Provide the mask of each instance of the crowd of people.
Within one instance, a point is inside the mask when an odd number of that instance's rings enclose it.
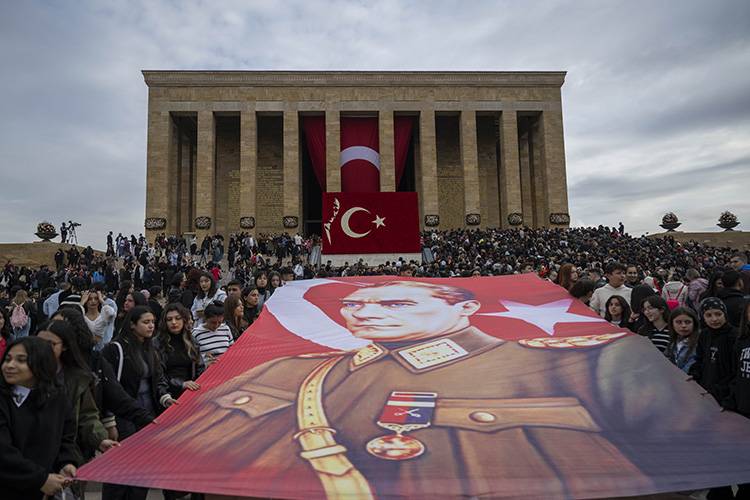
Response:
[[[322,261],[320,240],[317,236],[232,234],[226,241],[220,234],[197,239],[160,235],[152,243],[142,237],[107,234],[106,253],[95,252],[91,247],[57,251],[54,266],[18,267],[8,261],[0,276],[0,351],[3,357],[0,383],[0,427],[7,435],[0,439],[0,475],[9,498],[39,498],[66,490],[81,496],[85,486],[75,481],[76,467],[144,427],[186,392],[201,389],[196,379],[243,335],[275,291],[291,280],[338,276],[385,275],[436,277],[466,277],[529,273],[554,282],[615,325],[646,337],[674,364],[697,380],[724,408],[750,417],[750,271],[747,253],[666,238],[633,238],[620,229],[596,228],[500,230],[496,229],[433,231],[422,233],[422,259],[370,265],[364,259],[338,266]],[[104,499],[146,498],[147,489],[104,484]],[[182,498],[187,493],[164,491],[165,499]],[[35,432],[39,428],[49,429],[48,435]]]

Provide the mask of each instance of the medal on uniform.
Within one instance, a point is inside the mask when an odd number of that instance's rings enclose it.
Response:
[[[430,427],[436,404],[437,393],[429,392],[392,391],[377,422],[379,426],[394,432],[396,434],[377,437],[367,443],[366,448],[369,453],[378,458],[388,460],[408,460],[422,455],[426,448],[422,442],[406,433],[415,430]]]

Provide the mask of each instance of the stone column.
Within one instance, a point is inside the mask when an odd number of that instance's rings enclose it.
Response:
[[[523,223],[522,204],[521,177],[520,172],[517,115],[516,110],[504,110],[501,114],[499,135],[500,139],[501,171],[500,179],[501,191],[501,211],[502,217],[501,224],[502,228],[516,227]]]
[[[519,160],[521,172],[522,208],[523,220],[523,224],[529,227],[535,227],[534,214],[535,214],[534,203],[534,194],[532,188],[532,177],[530,155],[529,131],[519,138]]]
[[[248,109],[241,111],[240,120],[240,221],[231,221],[231,224],[239,224],[240,231],[249,231],[255,229],[256,215],[256,181],[257,159],[257,122],[254,102]]]
[[[420,128],[419,132],[420,146],[420,153],[419,157],[421,174],[422,193],[421,202],[422,212],[424,216],[423,227],[429,229],[438,227],[440,222],[439,215],[437,165],[435,119],[435,113],[434,108],[423,108],[420,112]]]
[[[181,233],[192,231],[193,224],[192,215],[192,148],[189,140],[181,130],[180,136],[179,155],[179,165],[180,173],[179,177],[180,187],[180,216],[179,225]]]
[[[168,220],[176,215],[170,212],[169,199],[169,188],[170,184],[169,173],[170,156],[172,149],[172,120],[169,112],[150,111],[148,115],[147,150],[146,215],[144,225],[146,230],[145,234],[151,242],[160,233],[166,231]]]
[[[462,110],[460,116],[460,147],[464,181],[464,221],[467,226],[475,226],[481,224],[478,160],[477,142],[476,121],[476,110]]]
[[[551,111],[544,111],[541,116],[540,133],[540,141],[542,145],[542,157],[545,181],[545,189],[544,193],[548,206],[547,220],[543,224],[560,227],[568,227],[570,222],[568,206],[566,172],[562,112],[561,108]]]
[[[296,106],[290,105],[283,111],[283,218],[282,223],[284,228],[292,233],[296,232],[300,223],[300,195],[301,191],[300,180],[299,145],[299,118]]]
[[[341,192],[341,179],[340,156],[341,143],[340,132],[340,112],[337,106],[329,103],[325,111],[326,149],[326,192]]]
[[[394,112],[390,109],[381,109],[379,112],[379,144],[380,166],[380,192],[394,192],[397,188],[396,184],[395,165]]]
[[[531,128],[530,135],[530,152],[532,184],[532,192],[534,197],[533,204],[535,212],[534,217],[534,223],[537,228],[549,226],[549,216],[548,199],[546,195],[547,190],[546,171],[544,164],[543,143],[541,131],[541,118],[538,118]]]
[[[197,137],[196,181],[195,218],[194,225],[199,245],[205,235],[212,234],[215,228],[215,123],[213,111],[209,110],[198,111]]]

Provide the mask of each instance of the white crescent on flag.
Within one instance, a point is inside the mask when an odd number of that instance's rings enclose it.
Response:
[[[370,147],[362,146],[351,146],[341,151],[340,158],[340,166],[343,166],[350,161],[360,159],[368,162],[374,165],[379,171],[380,167],[380,160],[379,153]]]

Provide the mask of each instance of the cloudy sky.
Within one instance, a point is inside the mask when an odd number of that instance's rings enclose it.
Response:
[[[37,221],[47,219],[57,224],[70,218],[83,223],[78,239],[101,249],[107,230],[139,233],[144,218],[147,90],[140,73],[141,69],[446,70],[567,70],[563,94],[570,209],[574,225],[613,225],[622,220],[632,233],[656,232],[663,212],[676,211],[687,231],[715,230],[718,214],[729,208],[750,230],[750,1],[630,1],[449,2],[349,1],[331,2],[169,1],[144,0],[131,2],[8,1],[0,3],[0,208],[0,242],[32,241]]]

